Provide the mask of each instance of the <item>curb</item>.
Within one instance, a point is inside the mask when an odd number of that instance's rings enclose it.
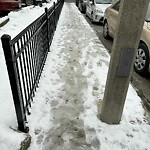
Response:
[[[19,133],[23,133],[25,137],[23,141],[22,141],[20,145],[20,149],[18,150],[27,150],[29,148],[31,141],[31,136],[27,133],[22,132],[18,130],[11,128],[12,130]]]
[[[27,150],[30,145],[31,141],[31,136],[28,134],[26,134],[26,138],[21,142],[21,146],[20,150]]]

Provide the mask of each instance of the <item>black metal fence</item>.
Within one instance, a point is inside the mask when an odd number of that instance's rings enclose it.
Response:
[[[24,132],[28,132],[28,128],[26,125],[27,119],[26,114],[30,114],[29,108],[31,107],[31,103],[35,94],[44,65],[46,60],[47,56],[49,50],[59,17],[64,1],[65,0],[60,0],[56,2],[58,3],[54,3],[52,7],[48,9],[46,7],[45,12],[44,14],[43,14],[26,28],[14,38],[11,41],[11,37],[8,35],[3,35],[1,38],[7,67],[11,88],[14,102],[17,118],[18,124],[18,128],[19,130]]]

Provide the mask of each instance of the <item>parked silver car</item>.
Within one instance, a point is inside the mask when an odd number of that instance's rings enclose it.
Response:
[[[111,1],[113,0],[87,0],[86,7],[86,15],[90,18],[92,22],[103,22],[104,13],[105,9],[111,5]]]

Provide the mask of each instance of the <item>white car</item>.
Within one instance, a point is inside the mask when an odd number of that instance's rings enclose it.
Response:
[[[86,16],[88,16],[91,20],[93,22],[99,22],[103,23],[103,21],[105,9],[111,5],[112,0],[87,0],[86,7]]]

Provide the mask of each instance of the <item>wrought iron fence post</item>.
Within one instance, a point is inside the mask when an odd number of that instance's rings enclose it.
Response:
[[[2,43],[3,48],[6,62],[10,84],[12,92],[14,102],[17,118],[18,124],[18,128],[20,131],[27,132],[28,129],[25,124],[25,114],[23,112],[23,106],[21,96],[19,91],[20,91],[18,84],[17,75],[15,68],[15,63],[13,61],[11,45],[11,38],[10,36],[5,34],[1,37]]]
[[[53,3],[54,7],[54,19],[53,17],[54,21],[54,27],[56,31],[56,19],[55,21],[56,15],[56,6],[55,2]]]
[[[47,30],[47,39],[48,47],[48,51],[50,51],[49,45],[50,47],[49,42],[50,41],[49,34],[49,23],[48,14],[48,10],[49,9],[45,8],[46,18]]]

